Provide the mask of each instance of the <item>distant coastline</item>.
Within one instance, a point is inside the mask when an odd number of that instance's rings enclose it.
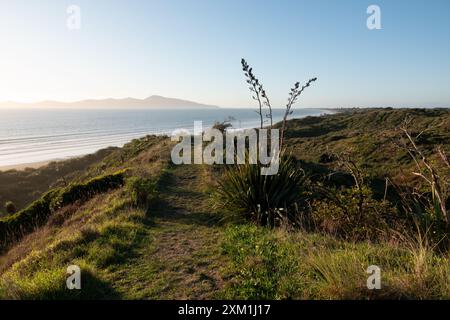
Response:
[[[35,103],[22,103],[9,101],[0,103],[0,108],[68,108],[91,109],[105,109],[126,108],[130,109],[134,108],[151,109],[191,109],[195,108],[202,109],[215,109],[219,108],[218,106],[205,104],[181,99],[165,97],[157,95],[153,95],[143,99],[131,98],[131,97],[120,99],[109,98],[107,99],[90,99],[71,102],[51,101],[43,101]]]
[[[178,129],[192,130],[194,121],[202,121],[205,128],[213,125],[215,121],[231,121],[234,129],[253,128],[259,125],[253,108],[243,109],[234,109],[220,108],[210,109],[192,108],[178,111],[174,109],[160,110],[151,109],[131,110],[98,110],[86,109],[76,110],[63,108],[59,110],[53,109],[16,110],[12,112],[0,109],[0,171],[14,170],[23,170],[27,168],[36,168],[44,166],[49,162],[70,159],[89,154],[108,147],[120,147],[134,139],[138,139],[147,135],[166,135]],[[309,116],[318,116],[336,111],[321,109],[296,109],[292,118],[301,118]],[[282,118],[284,110],[277,108],[274,112],[274,120],[278,123]],[[16,131],[17,126],[22,129]]]

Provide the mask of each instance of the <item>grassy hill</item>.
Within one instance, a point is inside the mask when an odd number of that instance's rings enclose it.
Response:
[[[0,217],[3,206],[7,201],[12,201],[19,210],[24,208],[28,204],[38,198],[49,189],[64,186],[77,178],[79,174],[83,174],[86,169],[91,165],[102,160],[116,148],[108,148],[89,155],[64,161],[52,162],[45,166],[37,169],[29,168],[22,170],[12,170],[0,171]]]
[[[413,162],[406,152],[396,146],[395,142],[399,137],[399,128],[407,117],[412,118],[411,127],[413,135],[421,133],[418,143],[427,155],[433,154],[433,148],[438,145],[442,145],[448,154],[450,150],[450,116],[449,109],[388,109],[369,109],[357,110],[349,109],[337,114],[321,117],[309,117],[301,119],[295,119],[288,122],[287,134],[292,151],[299,159],[316,164],[325,164],[324,155],[335,152],[349,151],[353,153],[357,161],[369,171],[372,176],[396,175],[400,165],[405,169],[410,168]]]
[[[72,186],[85,185],[94,178],[124,171],[125,186],[100,191],[51,209],[48,219],[33,231],[4,246],[0,261],[0,298],[13,299],[110,299],[202,299],[225,298],[252,299],[303,299],[450,298],[450,254],[448,250],[437,251],[422,239],[405,235],[385,241],[347,239],[316,229],[297,229],[288,226],[270,229],[243,220],[229,221],[224,211],[217,206],[215,193],[222,173],[221,168],[204,165],[173,165],[170,160],[171,141],[167,138],[149,136],[131,142],[123,148],[110,150],[77,173],[70,181]],[[373,110],[350,110],[338,114],[290,121],[287,144],[301,166],[316,180],[326,179],[330,172],[337,173],[336,160],[331,156],[336,152],[352,150],[354,157],[373,180],[400,175],[402,170],[408,173],[414,164],[404,151],[394,146],[398,128],[407,115],[415,117],[414,130],[418,132],[428,128],[420,137],[420,145],[432,158],[434,146],[442,144],[448,153],[450,145],[450,110],[403,110],[377,109]],[[73,264],[80,265],[82,273],[82,290],[66,290],[66,267]],[[382,290],[367,290],[368,265],[378,265],[382,273]],[[143,199],[139,187],[143,185],[151,186]],[[66,186],[59,186],[58,194],[67,194]],[[39,195],[48,190],[40,189]]]

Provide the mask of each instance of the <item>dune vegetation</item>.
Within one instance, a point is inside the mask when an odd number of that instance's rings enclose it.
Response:
[[[65,180],[68,185],[41,191],[46,194],[32,199],[27,207],[0,219],[0,227],[17,220],[10,239],[4,238],[0,260],[0,297],[4,299],[231,299],[433,299],[450,299],[450,255],[448,238],[449,228],[433,188],[427,181],[427,168],[418,150],[432,168],[440,187],[439,195],[445,198],[444,206],[449,207],[448,187],[450,172],[445,156],[450,150],[450,111],[446,109],[373,109],[369,110],[344,110],[336,114],[288,121],[285,140],[286,156],[280,175],[271,178],[273,189],[268,189],[250,166],[173,165],[169,156],[173,144],[168,137],[150,136],[132,141],[124,147],[105,152],[102,158],[92,162],[82,173]],[[66,267],[74,264],[80,266],[82,273],[82,290],[66,289]],[[367,267],[377,265],[381,271],[381,290],[367,289]],[[409,124],[417,149],[404,147],[408,141],[404,131],[405,119],[410,119]],[[269,200],[240,191],[239,185],[272,194]],[[34,208],[45,201],[47,210],[45,216],[35,216]],[[263,212],[251,205],[266,200]],[[108,177],[120,177],[116,183]],[[38,217],[38,223],[27,223]],[[417,172],[418,163],[424,171]],[[281,194],[285,186],[290,191]]]

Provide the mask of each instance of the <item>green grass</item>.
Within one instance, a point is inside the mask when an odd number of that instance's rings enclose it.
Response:
[[[210,210],[208,193],[204,191],[204,167],[182,166],[164,172],[166,180],[160,195],[161,205],[145,211],[131,207],[127,193],[120,190],[100,199],[93,199],[65,221],[63,229],[51,230],[51,236],[45,233],[50,242],[40,247],[33,246],[0,275],[0,297],[19,299],[99,299],[110,298],[133,299],[178,299],[201,298],[252,299],[349,299],[400,298],[407,299],[450,298],[449,257],[436,255],[426,243],[409,239],[401,244],[378,244],[345,242],[325,235],[260,227],[248,224],[223,226]],[[69,292],[65,287],[65,268],[71,264],[77,264],[82,268],[83,290]],[[372,291],[366,288],[366,268],[374,263],[382,269],[382,290]]]
[[[438,256],[426,245],[417,243],[413,238],[404,243],[391,244],[349,243],[322,235],[297,232],[276,231],[250,225],[228,227],[223,245],[223,253],[231,258],[231,262],[226,271],[233,280],[227,284],[222,297],[242,299],[373,299],[378,298],[401,299],[450,299],[450,260],[448,256]],[[365,272],[370,265],[377,265],[381,270],[382,290],[368,290],[366,283],[369,275]]]
[[[35,248],[25,254],[23,258],[13,264],[1,277],[0,293],[3,298],[22,299],[61,299],[94,298],[99,299],[120,297],[112,286],[106,279],[109,271],[124,265],[133,254],[132,248],[138,244],[146,230],[142,224],[145,217],[144,212],[128,209],[121,200],[113,200],[108,208],[99,208],[101,213],[89,222],[83,225],[79,231],[75,226],[75,220],[87,218],[88,213],[82,211],[72,217],[73,229],[69,226],[65,234],[60,234],[43,248]],[[65,281],[66,277],[66,267],[72,264],[80,266],[82,273],[82,290],[76,290],[70,291],[66,289]]]
[[[352,150],[355,160],[369,171],[373,178],[382,178],[386,175],[396,176],[399,172],[397,165],[401,164],[405,172],[414,165],[409,156],[402,150],[395,146],[393,142],[398,136],[398,128],[407,116],[413,119],[412,125],[413,133],[417,134],[425,129],[417,143],[428,156],[433,152],[433,148],[438,145],[443,145],[446,152],[450,153],[449,145],[450,137],[450,109],[363,109],[361,110],[351,110],[323,117],[308,117],[289,121],[287,127],[287,147],[297,158],[306,161],[306,168],[316,173],[333,166],[333,162],[326,164],[320,162],[321,155]]]
[[[0,298],[25,299],[84,298],[95,299],[104,298],[141,299],[148,298],[159,299],[163,298],[212,297],[219,289],[221,280],[218,270],[226,259],[220,252],[221,227],[213,224],[218,220],[209,213],[208,198],[207,194],[198,190],[204,187],[202,181],[203,167],[186,167],[158,169],[155,173],[161,193],[160,198],[161,203],[145,210],[133,206],[129,193],[125,188],[109,194],[99,196],[85,204],[63,223],[63,228],[48,225],[37,231],[32,237],[23,239],[25,249],[18,245],[6,257],[16,256],[12,261],[7,261],[11,266],[0,273]],[[86,290],[72,291],[65,289],[65,268],[71,264],[80,265],[82,272],[82,277],[87,276]],[[33,242],[34,237],[44,238],[48,241],[38,245]]]
[[[169,139],[147,137],[132,142],[123,149],[118,149],[92,165],[72,181],[83,181],[126,168],[129,176],[157,183],[151,190],[157,194],[157,201],[140,207],[133,203],[129,190],[125,187],[99,194],[82,203],[76,203],[59,209],[45,225],[25,237],[0,257],[0,299],[211,299],[215,298],[238,299],[415,299],[450,299],[450,253],[439,253],[421,237],[400,237],[398,241],[356,242],[341,240],[329,235],[308,232],[301,230],[269,229],[242,222],[224,223],[222,214],[214,209],[212,193],[217,186],[215,168],[198,165],[174,166],[169,164],[170,144]],[[361,152],[361,161],[367,156],[367,166],[375,167],[374,176],[380,170],[392,170],[394,164],[403,157],[397,153],[385,160],[391,125],[399,122],[407,111],[373,110],[366,114],[335,115],[321,118],[308,118],[290,122],[294,129],[286,142],[302,162],[326,172],[333,164],[317,164],[321,154],[331,148],[357,147]],[[413,110],[420,118],[421,125],[435,125],[424,137],[423,144],[448,141],[448,135],[440,124],[448,124],[448,111],[431,111],[426,115],[421,115],[421,111]],[[80,265],[82,273],[82,291],[70,291],[65,288],[66,268],[72,264]],[[366,269],[370,264],[381,267],[382,290],[368,290]],[[380,136],[373,134],[377,127],[388,136],[379,140]],[[381,168],[376,168],[376,161],[382,161]]]
[[[291,275],[297,271],[297,264],[293,254],[292,247],[288,246],[280,246],[274,234],[268,229],[251,225],[229,227],[226,231],[226,237],[223,246],[223,253],[231,257],[232,264],[228,271],[234,276],[232,281],[224,293],[224,298],[233,299],[273,299],[288,298],[291,294],[290,289],[296,285],[290,279]]]

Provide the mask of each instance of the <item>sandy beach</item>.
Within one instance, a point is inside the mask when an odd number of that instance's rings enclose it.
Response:
[[[35,169],[42,167],[54,161],[41,161],[43,162],[39,162],[20,164],[4,166],[0,166],[0,171],[17,170],[24,170],[28,168]]]

